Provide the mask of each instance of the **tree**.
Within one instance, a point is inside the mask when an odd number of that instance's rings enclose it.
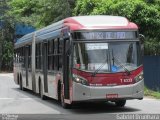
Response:
[[[139,27],[140,33],[145,35],[146,37],[145,43],[145,48],[147,48],[148,49],[144,51],[151,51],[155,53],[153,54],[160,54],[155,51],[160,51],[160,47],[158,46],[154,46],[153,44],[149,44],[151,41],[151,43],[155,43],[159,45],[160,39],[159,41],[160,35],[159,33],[160,29],[160,1],[158,0],[75,0],[63,0],[11,0],[8,2],[9,6],[12,6],[8,13],[8,16],[12,16],[16,22],[21,22],[29,24],[35,26],[39,28],[46,26],[52,23],[73,15],[75,16],[80,15],[114,15],[123,16],[136,23]],[[152,47],[159,50],[153,51]],[[147,44],[148,47],[146,47]]]
[[[9,12],[10,15],[15,16],[15,18],[17,22],[21,22],[25,23],[30,24],[39,28],[43,27],[52,23],[60,20],[67,17],[71,16],[71,10],[70,5],[69,3],[73,4],[72,1],[64,0],[11,0],[9,3],[10,6],[12,6],[11,10]]]
[[[10,41],[6,40],[5,39],[3,46],[3,50],[2,61],[3,59],[2,64],[3,62],[2,66],[3,70],[7,71],[11,71],[13,68],[13,42],[12,42],[9,40]]]
[[[7,13],[6,15],[8,9],[9,9],[7,4],[7,0],[1,0],[0,3],[0,24],[1,22],[0,31],[0,71],[5,69],[2,69],[5,67],[7,69],[10,67],[10,68],[13,67],[12,62],[13,64],[12,60],[13,62],[12,54],[13,56],[13,42],[12,44],[13,40],[12,42],[13,38],[13,33],[14,33],[10,23],[10,19],[8,15],[7,17]],[[8,62],[9,63],[8,61],[10,61],[11,64],[9,64],[11,65],[7,67],[5,66]]]
[[[152,41],[156,42],[157,40],[159,43],[160,33],[159,35],[160,27],[160,1],[158,0],[77,0],[75,9],[74,10],[74,15],[99,15],[97,14],[104,15],[115,15],[127,17],[129,20],[135,22],[140,28],[140,33],[144,34],[146,36],[146,40],[145,44],[152,40]],[[150,47],[154,47],[156,46],[152,46]],[[150,48],[149,46],[148,50]]]
[[[60,20],[69,16],[71,16],[71,10],[74,6],[74,0],[27,0],[0,0],[0,8],[6,8],[4,9],[0,9],[0,23],[2,23],[1,21],[3,20],[3,29],[1,25],[0,28],[1,28],[0,33],[0,71],[3,70],[12,70],[13,65],[13,45],[14,37],[13,39],[14,34],[15,24],[18,23],[27,24],[35,26],[38,28],[39,28],[43,27],[52,23]]]

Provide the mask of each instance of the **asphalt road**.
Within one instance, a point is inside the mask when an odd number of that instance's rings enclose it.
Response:
[[[18,118],[22,118],[27,120],[30,119],[38,120],[41,119],[50,119],[55,120],[53,119],[63,120],[67,119],[68,120],[77,120],[75,119],[84,120],[82,119],[89,120],[98,120],[105,119],[103,120],[112,119],[123,119],[117,115],[121,115],[126,114],[124,115],[133,114],[160,114],[160,105],[160,100],[153,99],[149,98],[145,98],[142,100],[131,100],[127,101],[126,106],[123,108],[118,108],[113,104],[105,103],[107,104],[90,104],[92,103],[80,104],[75,106],[71,109],[63,109],[57,101],[50,99],[45,101],[40,99],[38,95],[35,94],[30,91],[22,91],[20,90],[18,85],[15,84],[13,78],[13,74],[9,73],[10,74],[0,74],[0,119],[6,120],[3,118],[6,117],[17,117],[15,116],[6,116],[9,115],[17,115],[18,113]]]

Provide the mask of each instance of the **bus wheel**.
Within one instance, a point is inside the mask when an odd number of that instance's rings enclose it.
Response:
[[[20,77],[19,83],[20,87],[20,91],[21,90],[25,91],[26,90],[23,86],[23,83],[21,75]]]
[[[42,100],[46,100],[46,97],[43,92],[43,86],[40,81],[39,89],[39,93]]]
[[[115,102],[115,103],[117,107],[124,107],[126,103],[126,100],[119,100]]]
[[[64,102],[64,97],[62,87],[61,88],[61,106],[66,109],[67,109],[71,108],[71,105]]]
[[[24,89],[23,88],[22,82],[21,78],[19,82],[20,90]]]

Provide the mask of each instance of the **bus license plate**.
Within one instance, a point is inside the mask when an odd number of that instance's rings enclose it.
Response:
[[[106,98],[109,99],[118,98],[118,94],[106,94]]]

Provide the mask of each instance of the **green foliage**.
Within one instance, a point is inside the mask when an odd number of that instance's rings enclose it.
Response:
[[[146,40],[144,44],[145,44],[144,47],[145,45],[144,51],[145,49],[145,54],[148,55],[160,55],[160,41],[159,41],[155,39],[149,38],[151,39]]]
[[[6,61],[4,62],[9,63],[13,58],[13,43],[10,41],[4,41],[3,45],[3,49],[4,53],[3,51],[4,54],[2,56],[3,61]]]
[[[148,89],[145,85],[144,90],[144,95],[146,96],[155,98],[160,99],[160,91],[156,90],[158,91],[154,91],[150,89]]]
[[[3,43],[3,47],[2,62],[3,63],[2,66],[3,70],[12,70],[13,64],[13,43],[10,41],[5,40]]]
[[[74,15],[114,15],[127,17],[129,20],[135,22],[140,28],[140,33],[145,35],[147,39],[145,41],[147,45],[150,44],[150,46],[149,48],[145,47],[155,53],[152,54],[160,54],[160,49],[159,45],[160,37],[159,30],[160,32],[160,1],[158,0],[77,0],[75,9],[74,10]],[[159,48],[158,51],[157,53],[156,50],[152,50],[152,49],[156,49]],[[158,48],[157,46],[158,44]]]
[[[2,2],[1,0],[0,8],[0,12],[1,16],[0,17],[0,21],[3,21],[3,27],[1,27],[0,32],[0,71],[9,70],[11,71],[13,68],[13,36],[14,32],[13,27],[14,27],[13,20],[9,14],[7,14],[7,12],[9,8],[9,7],[6,2],[10,0],[3,0]]]
[[[0,7],[0,14],[1,14],[0,19],[1,20],[5,21],[5,27],[2,27],[4,28],[0,30],[0,71],[3,70],[8,70],[12,68],[13,66],[13,43],[14,29],[16,23],[22,23],[31,25],[36,27],[39,28],[46,26],[52,23],[60,20],[69,16],[71,16],[71,8],[73,8],[74,4],[74,1],[70,0],[6,0],[3,2],[1,2]],[[1,9],[4,7],[8,8],[10,9]],[[7,5],[6,3],[7,1]]]
[[[71,16],[71,11],[70,6],[67,0],[63,1],[65,0],[11,0],[8,4],[13,7],[12,8],[8,13],[9,14],[15,17],[15,18],[17,22],[21,22],[25,23],[30,24],[39,28],[43,27],[52,23],[60,20],[69,16]]]
[[[140,29],[139,30],[140,33],[145,35],[146,39],[145,40],[145,52],[146,54],[155,55],[160,55],[160,38],[160,33],[159,35],[160,27],[160,0],[75,0],[76,2],[75,4],[74,0],[10,0],[8,3],[9,7],[10,5],[10,9],[7,14],[8,16],[13,17],[14,22],[21,22],[29,24],[35,26],[39,28],[46,26],[54,22],[58,21],[67,17],[71,16],[71,12],[73,16],[82,15],[114,15],[127,17],[129,20],[134,22],[138,25]]]

